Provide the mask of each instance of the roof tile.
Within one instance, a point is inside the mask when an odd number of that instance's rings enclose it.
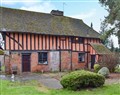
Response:
[[[2,23],[0,23],[0,30],[5,29],[7,31],[24,32],[38,33],[43,34],[59,35],[74,36],[86,37],[99,38],[100,34],[98,33],[94,30],[85,24],[82,20],[68,17],[64,16],[55,16],[50,14],[34,12],[22,10],[16,9],[12,9],[8,8],[0,7],[0,21],[2,21]]]

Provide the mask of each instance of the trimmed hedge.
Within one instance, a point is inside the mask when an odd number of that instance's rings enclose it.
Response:
[[[62,86],[65,88],[73,90],[78,90],[82,88],[93,87],[99,87],[103,85],[105,81],[105,78],[101,75],[91,72],[83,70],[78,70],[80,71],[75,71],[63,76],[60,82],[61,82]]]

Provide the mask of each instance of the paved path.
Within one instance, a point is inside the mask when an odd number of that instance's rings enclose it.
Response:
[[[46,79],[41,79],[39,80],[40,82],[41,83],[45,86],[49,88],[56,89],[61,89],[62,87],[62,86],[58,80],[57,79],[49,78],[44,78]]]
[[[110,73],[109,79],[108,77],[105,81],[105,84],[115,84],[120,83],[120,73],[113,73],[111,75]]]
[[[34,80],[36,80],[40,82],[40,83],[48,88],[53,89],[61,89],[62,88],[62,84],[61,86],[60,81],[54,78],[52,78],[48,76],[44,76],[43,74],[29,73],[24,73],[20,75],[16,75],[15,78],[15,80],[20,81]],[[0,78],[2,79],[11,80],[11,76],[7,76],[1,75]]]

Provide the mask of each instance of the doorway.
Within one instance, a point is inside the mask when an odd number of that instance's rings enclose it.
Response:
[[[23,54],[22,57],[22,72],[30,72],[30,54]]]
[[[91,55],[91,69],[93,69],[95,63],[96,55]]]

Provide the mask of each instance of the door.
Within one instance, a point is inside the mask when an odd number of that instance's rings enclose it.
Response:
[[[59,61],[60,63],[59,51],[52,51],[54,52],[50,52],[50,70],[55,71],[59,71]]]
[[[91,69],[93,69],[95,62],[96,55],[91,55]]]
[[[22,72],[30,72],[30,54],[23,54],[22,57]]]

